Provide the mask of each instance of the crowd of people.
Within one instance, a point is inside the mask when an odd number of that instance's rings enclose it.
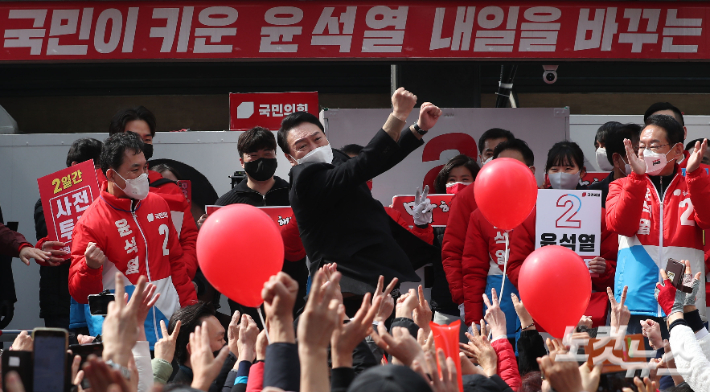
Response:
[[[602,374],[602,360],[583,353],[588,339],[640,334],[654,354],[639,377],[629,377],[624,385],[640,391],[710,391],[710,341],[706,313],[706,262],[710,253],[702,230],[710,228],[710,152],[705,139],[688,141],[681,111],[668,102],[653,104],[644,115],[644,124],[604,123],[595,136],[596,162],[609,176],[590,185],[582,182],[588,169],[581,148],[571,140],[552,144],[544,163],[545,189],[593,189],[602,191],[601,254],[587,263],[592,283],[589,306],[570,336],[545,339],[517,291],[522,263],[536,249],[535,212],[513,230],[502,230],[489,223],[476,205],[473,183],[482,167],[499,158],[519,160],[535,174],[535,156],[525,141],[508,130],[495,128],[485,131],[478,142],[479,156],[456,155],[442,169],[432,185],[432,193],[454,194],[446,227],[433,227],[428,187],[416,191],[411,227],[397,211],[372,198],[370,180],[394,167],[423,144],[426,133],[436,125],[442,110],[429,102],[420,105],[418,121],[408,127],[406,121],[417,101],[416,95],[401,88],[392,95],[392,113],[366,146],[350,145],[332,149],[318,117],[300,111],[285,117],[276,136],[259,126],[240,134],[237,149],[246,178],[217,200],[216,205],[291,206],[295,219],[280,228],[285,250],[283,269],[263,285],[261,311],[229,300],[229,314],[220,311],[220,294],[200,272],[196,249],[197,236],[208,215],[196,216],[176,183],[180,174],[168,165],[150,166],[157,119],[144,106],[122,110],[112,119],[107,140],[78,139],[67,154],[67,167],[93,159],[101,192],[74,227],[70,248],[48,236],[41,200],[35,205],[36,245],[0,223],[0,253],[40,264],[40,314],[47,327],[66,329],[74,344],[103,343],[101,356],[90,356],[80,370],[81,356],[73,357],[70,381],[79,392],[90,385],[91,392],[203,391],[208,392],[267,391],[546,391],[569,392],[616,390]],[[461,325],[459,348],[455,353],[438,346],[438,332],[433,325]],[[400,283],[420,281],[415,269],[431,263],[430,295],[426,298],[423,287],[400,291]],[[115,295],[105,315],[93,314],[86,302],[106,289]],[[665,271],[669,257],[685,265],[684,282],[690,289],[679,290]],[[6,391],[25,391],[17,372],[3,372]],[[23,330],[9,350],[33,351],[32,337]],[[292,167],[287,180],[276,175],[278,153],[283,153]]]

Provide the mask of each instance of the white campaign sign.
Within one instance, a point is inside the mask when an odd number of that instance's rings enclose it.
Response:
[[[558,245],[568,247],[586,260],[600,255],[601,233],[601,190],[572,190],[540,189],[538,193],[536,209],[536,249],[548,245]]]

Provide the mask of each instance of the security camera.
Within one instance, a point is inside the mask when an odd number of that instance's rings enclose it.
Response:
[[[552,84],[556,82],[558,77],[557,76],[557,72],[558,65],[543,65],[544,72],[543,75],[543,81],[547,84]]]

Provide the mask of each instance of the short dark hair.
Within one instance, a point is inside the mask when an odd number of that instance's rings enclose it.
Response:
[[[146,122],[150,129],[151,136],[154,136],[156,131],[156,119],[153,113],[143,106],[135,106],[137,107],[127,108],[122,110],[115,114],[110,123],[109,128],[109,136],[118,133],[124,133],[127,123],[137,120],[142,120]]]
[[[553,145],[553,147],[549,150],[545,170],[546,173],[551,167],[572,163],[576,164],[580,170],[584,168],[584,155],[582,150],[575,142],[567,141],[562,141]]]
[[[239,136],[237,146],[238,151],[241,159],[246,154],[256,152],[262,149],[276,150],[276,139],[271,131],[263,127],[258,126],[244,132]]]
[[[491,128],[484,132],[479,139],[478,148],[480,153],[482,153],[484,148],[484,144],[486,140],[494,139],[505,138],[509,141],[515,139],[513,133],[507,130],[499,128]]]
[[[169,171],[174,174],[176,178],[181,179],[183,179],[180,173],[174,168],[166,164],[160,164],[155,166],[151,166],[151,170],[152,170],[161,174],[165,172],[165,171]]]
[[[110,136],[105,140],[101,155],[101,169],[105,175],[109,168],[116,170],[122,165],[124,158],[124,154],[126,150],[132,150],[136,154],[143,152],[144,144],[137,134],[130,132],[123,133],[117,133]]]
[[[181,327],[176,339],[175,356],[181,366],[188,358],[187,346],[190,334],[195,331],[195,328],[201,324],[201,319],[211,316],[215,316],[215,310],[213,305],[209,302],[198,301],[197,303],[187,306],[181,308],[174,313],[169,320],[168,333],[172,334],[175,328],[177,321],[181,321]]]
[[[530,167],[534,166],[534,153],[529,147],[526,142],[521,139],[512,138],[512,139],[501,143],[497,145],[494,151],[493,159],[497,159],[500,153],[506,150],[514,150],[520,152],[524,160],[526,165]]]
[[[536,392],[541,391],[542,381],[541,372],[537,371],[532,371],[522,375],[521,385],[518,392]]]
[[[682,112],[675,106],[668,102],[658,102],[651,105],[646,111],[644,115],[644,123],[646,123],[647,119],[655,113],[659,111],[666,110],[670,110],[675,114],[674,119],[679,122],[681,126],[684,126],[684,120]]]
[[[72,162],[76,162],[79,163],[93,159],[95,165],[100,164],[101,153],[103,145],[102,141],[92,138],[81,138],[83,139],[78,139],[73,142],[67,154],[66,165],[67,167],[71,166]]]
[[[358,155],[364,148],[363,146],[356,144],[348,144],[339,149],[341,150],[340,151],[347,155]]]
[[[645,126],[654,125],[663,128],[666,132],[668,141],[671,145],[671,147],[678,143],[682,143],[684,140],[684,131],[680,123],[677,122],[672,116],[666,115],[652,115],[645,120]]]
[[[626,156],[624,143],[624,139],[628,139],[637,145],[642,128],[639,124],[629,123],[626,124],[621,124],[608,135],[605,143],[607,159],[608,159],[609,163],[613,165],[613,154],[617,153],[624,157]]]
[[[441,194],[446,193],[446,186],[448,178],[452,170],[457,167],[463,166],[471,172],[472,178],[474,181],[480,169],[474,158],[461,154],[452,158],[446,163],[438,174],[434,181],[435,192]]]
[[[687,151],[691,151],[691,153],[694,149],[696,142],[698,142],[702,143],[704,140],[704,138],[700,138],[691,141],[686,144],[685,149]]]
[[[290,154],[290,149],[288,145],[287,138],[288,132],[295,127],[303,123],[310,123],[316,125],[320,130],[324,132],[324,128],[318,118],[312,114],[307,112],[295,112],[285,117],[282,121],[281,126],[277,133],[277,140],[278,144],[285,154]]]
[[[603,124],[599,127],[595,136],[595,143],[600,142],[606,144],[607,136],[608,138],[609,133],[613,132],[615,128],[622,125],[620,122],[614,121],[610,121]]]

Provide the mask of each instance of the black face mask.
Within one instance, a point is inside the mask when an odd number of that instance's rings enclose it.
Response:
[[[146,160],[149,160],[153,155],[153,146],[152,144],[144,143],[143,150],[144,155]]]
[[[248,175],[252,178],[257,181],[265,181],[273,177],[277,167],[277,158],[260,158],[256,160],[244,163],[244,169]]]

